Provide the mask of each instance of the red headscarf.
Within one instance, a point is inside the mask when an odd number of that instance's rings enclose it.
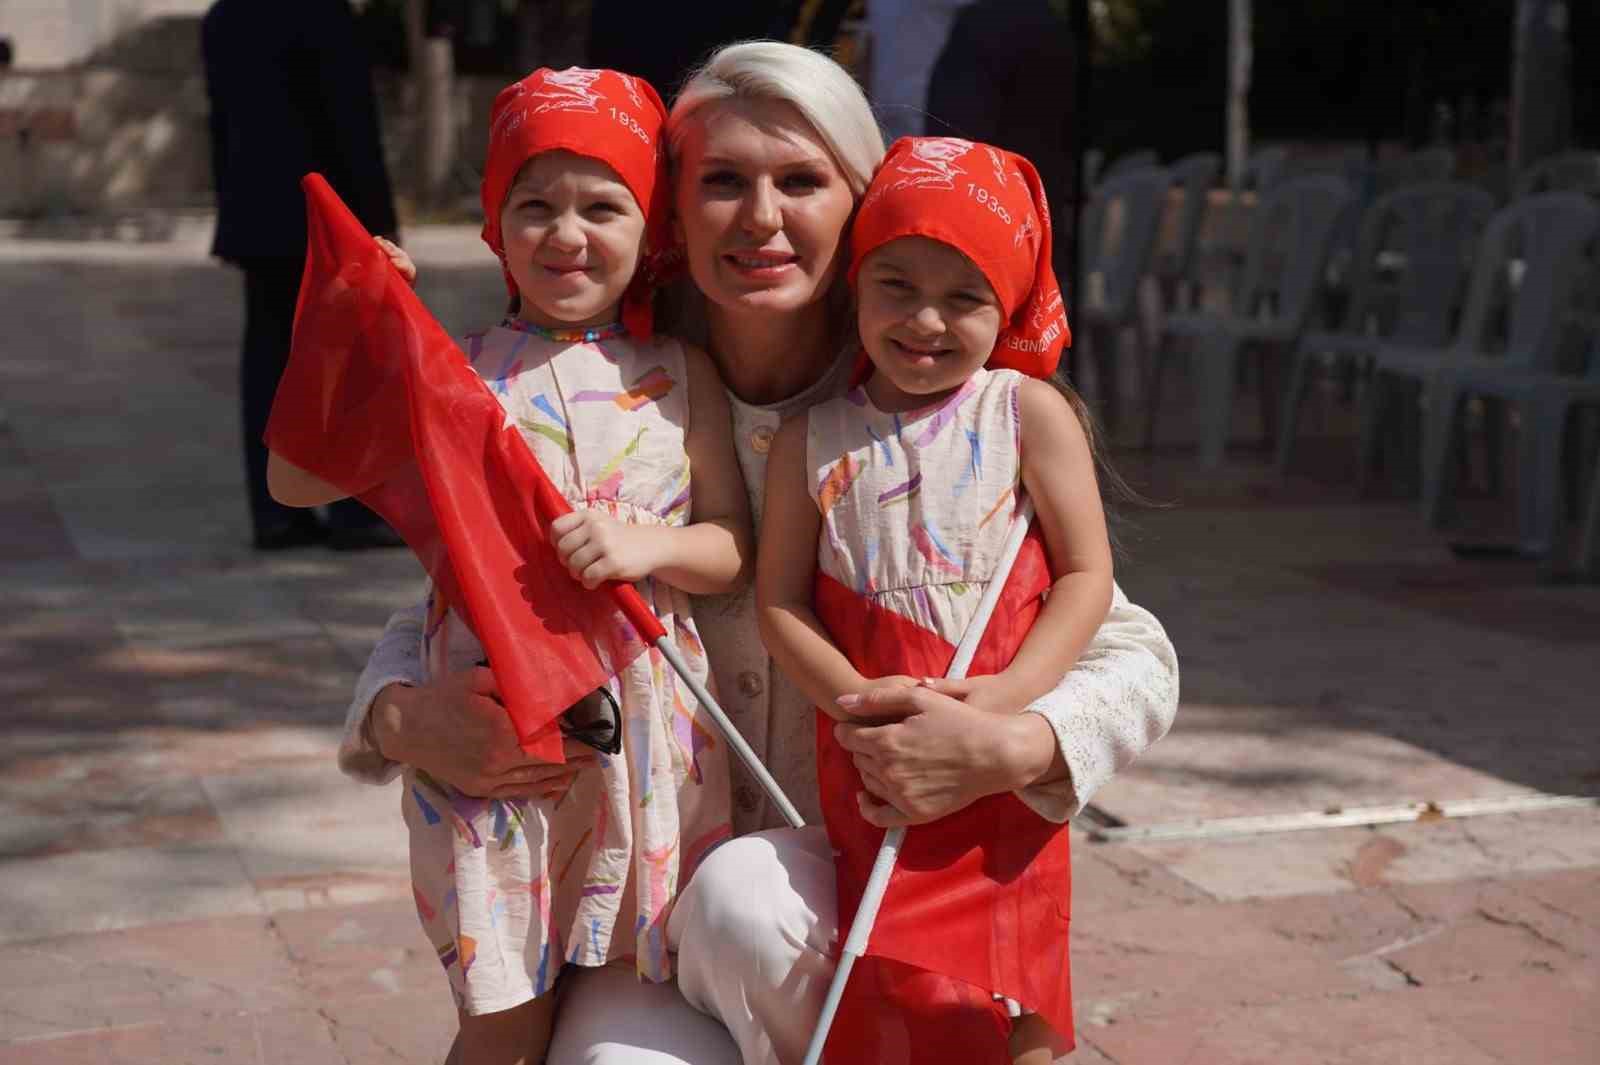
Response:
[[[634,335],[646,338],[652,333],[651,297],[665,270],[670,244],[667,216],[670,195],[665,175],[665,150],[660,138],[667,113],[656,91],[645,80],[615,71],[572,67],[559,71],[541,68],[498,93],[491,110],[488,150],[481,190],[484,224],[481,236],[505,265],[505,254],[499,219],[507,194],[519,171],[534,155],[551,150],[566,150],[610,165],[632,193],[646,220],[645,245],[636,274],[623,299],[623,322]],[[509,270],[504,276],[512,296],[518,293]]]
[[[1037,170],[1023,156],[984,144],[951,137],[906,137],[895,141],[875,174],[853,221],[848,279],[853,288],[862,259],[875,249],[899,237],[922,236],[950,245],[973,261],[993,288],[1006,318],[987,366],[1014,369],[1038,378],[1052,373],[1071,334],[1052,264],[1051,221],[1044,191]]]

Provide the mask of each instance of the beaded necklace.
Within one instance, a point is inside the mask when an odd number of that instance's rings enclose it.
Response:
[[[553,342],[564,343],[592,343],[624,335],[627,331],[623,323],[617,322],[597,327],[581,329],[551,329],[508,315],[501,323],[503,328],[531,334]]]

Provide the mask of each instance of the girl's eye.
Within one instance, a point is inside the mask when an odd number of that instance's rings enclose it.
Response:
[[[878,284],[882,287],[898,293],[903,292],[909,292],[911,288],[910,284],[902,279],[891,277],[886,277],[878,279]]]
[[[590,204],[587,210],[589,214],[605,217],[611,217],[616,215],[622,213],[621,208],[615,204],[607,201],[599,201]]]
[[[724,170],[710,171],[703,175],[701,181],[704,186],[722,188],[735,187],[739,182],[739,177],[735,172]]]
[[[955,302],[967,305],[975,305],[983,302],[982,298],[975,293],[965,292],[957,292],[952,294],[950,298]]]
[[[518,203],[518,209],[542,212],[550,210],[548,202],[541,199],[531,198]]]

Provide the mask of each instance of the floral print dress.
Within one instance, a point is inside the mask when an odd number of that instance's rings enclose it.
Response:
[[[730,835],[728,761],[724,742],[695,699],[653,647],[609,682],[623,717],[623,753],[600,756],[600,770],[580,773],[569,791],[555,799],[504,801],[472,798],[409,768],[404,775],[403,810],[410,834],[412,880],[418,914],[448,976],[458,1006],[473,1015],[508,1009],[550,991],[563,964],[598,966],[631,957],[641,977],[659,982],[672,976],[665,924],[677,891],[710,849]],[[684,351],[674,340],[641,343],[624,335],[571,344],[507,326],[466,337],[464,349],[550,478],[575,508],[596,509],[627,523],[678,527],[690,521],[691,481],[685,442],[690,417]],[[429,678],[469,668],[483,658],[483,650],[459,616],[430,594],[422,652]],[[710,684],[709,667],[683,591],[647,578],[636,585],[702,683]]]

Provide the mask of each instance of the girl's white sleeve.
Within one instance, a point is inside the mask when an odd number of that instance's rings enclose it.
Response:
[[[1066,781],[1033,786],[1017,794],[1036,812],[1052,821],[1064,821],[1077,814],[1103,784],[1167,733],[1176,714],[1179,694],[1179,670],[1174,647],[1154,615],[1130,602],[1119,588],[1114,586],[1113,601],[1105,620],[1074,667],[1054,689],[1025,709],[1043,716],[1052,727],[1070,776]]]
[[[426,605],[421,603],[396,611],[390,618],[357,683],[353,700],[347,711],[344,732],[338,752],[338,765],[344,773],[356,779],[375,784],[385,784],[399,773],[401,764],[386,760],[368,741],[363,727],[377,694],[390,683],[420,684],[425,680],[421,652]]]

